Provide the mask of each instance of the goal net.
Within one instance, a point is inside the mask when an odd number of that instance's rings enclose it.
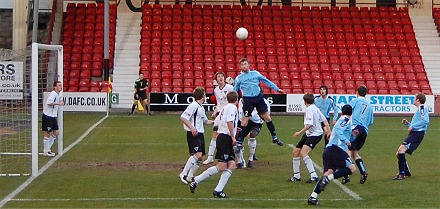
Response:
[[[41,158],[42,144],[41,118],[43,107],[43,102],[44,92],[51,92],[55,80],[63,81],[62,54],[62,46],[56,45],[45,45],[35,43],[25,49],[17,50],[0,49],[0,160],[0,176],[15,176],[38,175],[39,166],[38,165]],[[60,108],[58,119],[60,131],[60,135],[58,138],[58,149],[53,149],[58,153],[62,154],[62,126],[62,109]]]

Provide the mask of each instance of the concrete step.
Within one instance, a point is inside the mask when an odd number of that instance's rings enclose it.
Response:
[[[421,52],[422,58],[424,61],[424,62],[428,62],[432,61],[436,62],[437,61],[440,59],[440,57],[430,56],[426,56],[422,53]]]
[[[118,32],[115,36],[115,40],[118,41],[118,40],[127,41],[132,40],[140,42],[141,35],[139,34],[118,34]]]
[[[139,53],[135,53],[121,52],[123,53],[118,53],[116,54],[115,52],[115,58],[120,59],[130,59],[135,60],[133,59],[140,60],[139,57]]]

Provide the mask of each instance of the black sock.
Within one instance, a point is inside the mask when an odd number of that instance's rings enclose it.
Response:
[[[266,122],[267,127],[269,130],[271,134],[272,138],[276,138],[276,134],[275,127],[272,121],[268,122]]]
[[[406,163],[405,153],[399,153],[398,156],[398,160],[399,174],[404,175],[405,175],[405,171]]]
[[[241,128],[241,131],[237,134],[238,136],[236,140],[237,140],[237,144],[243,144],[244,139],[248,133],[246,130],[246,127],[243,127],[240,123],[239,127]]]
[[[409,165],[408,167],[408,163],[406,160],[405,167],[405,174],[409,174],[410,172]]]
[[[137,105],[133,104],[131,109],[131,113],[132,115],[134,111],[136,107],[136,106]]]
[[[358,158],[360,159],[356,159],[355,161],[358,168],[361,174],[361,175],[365,173],[366,173],[366,171],[363,160],[361,159],[363,158]]]
[[[340,178],[344,176],[347,176],[352,174],[351,170],[347,167],[346,167],[342,169],[339,169],[333,174],[335,179]]]

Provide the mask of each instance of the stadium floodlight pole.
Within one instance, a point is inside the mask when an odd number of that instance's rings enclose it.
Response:
[[[109,12],[109,0],[105,0],[104,3],[104,80],[108,80],[109,74]]]
[[[38,38],[38,29],[39,15],[38,17],[39,9],[39,0],[33,0],[33,21],[32,38],[32,43],[36,43]]]
[[[31,136],[32,144],[31,146],[32,164],[31,176],[39,176],[38,161],[38,154],[39,156],[38,147],[38,129],[38,101],[39,95],[38,84],[38,69],[39,65],[38,54],[39,49],[53,50],[57,50],[57,73],[59,81],[63,81],[63,45],[53,45],[39,44],[34,42],[32,45],[32,53],[31,78],[32,82],[31,87],[31,95],[32,117],[31,121],[32,127],[32,138]],[[63,146],[63,107],[60,105],[58,113],[59,130],[58,143],[58,149],[59,155],[62,155],[64,151]]]

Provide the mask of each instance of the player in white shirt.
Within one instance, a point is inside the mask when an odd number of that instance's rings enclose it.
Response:
[[[205,89],[202,87],[198,87],[194,89],[193,94],[195,101],[190,104],[181,115],[180,118],[183,123],[183,127],[186,131],[187,140],[190,156],[187,161],[182,171],[179,175],[180,180],[185,184],[188,184],[187,180],[188,176],[192,177],[199,167],[199,165],[205,152],[204,129],[204,124],[211,124],[214,122],[208,119],[205,113],[205,109],[202,105],[206,99]]]
[[[45,156],[52,157],[56,155],[50,150],[53,144],[59,134],[59,129],[57,119],[59,106],[64,106],[64,103],[61,96],[60,97],[60,93],[63,87],[61,81],[55,81],[53,85],[54,89],[49,95],[43,107],[42,126],[42,131],[44,132],[43,147],[43,152]]]
[[[313,149],[321,140],[322,136],[324,132],[320,123],[324,123],[325,133],[329,138],[331,134],[329,124],[325,116],[321,112],[314,104],[314,95],[310,93],[306,93],[303,97],[304,103],[306,105],[306,109],[304,117],[304,128],[299,131],[294,133],[293,137],[295,138],[304,133],[304,134],[292,152],[293,158],[292,162],[293,166],[293,175],[288,181],[301,181],[300,168],[300,154],[311,176],[306,182],[307,183],[318,182],[318,176],[315,171],[312,160],[309,155],[309,154]]]
[[[199,175],[193,178],[190,186],[190,190],[193,194],[197,186],[204,180],[215,174],[221,173],[221,176],[216,187],[213,192],[213,196],[220,198],[227,198],[226,194],[223,191],[229,179],[236,167],[235,160],[235,155],[233,146],[237,143],[235,137],[237,131],[238,121],[238,111],[236,105],[238,97],[237,92],[232,91],[227,94],[227,99],[228,103],[222,110],[218,116],[220,119],[218,131],[219,134],[216,141],[217,145],[217,151],[215,157],[218,161],[217,165],[212,166]]]
[[[209,164],[214,162],[214,154],[216,147],[216,139],[218,135],[217,129],[218,129],[219,120],[218,115],[222,108],[228,104],[227,98],[226,97],[227,93],[233,91],[233,86],[225,82],[225,74],[222,72],[218,72],[215,74],[215,78],[218,85],[214,90],[214,94],[216,98],[217,104],[215,109],[212,114],[212,118],[215,118],[212,137],[208,151],[208,158],[202,163],[205,164]]]
[[[256,148],[257,144],[256,138],[259,134],[261,130],[264,120],[261,118],[256,109],[254,109],[254,110],[251,114],[250,119],[247,126],[245,131],[248,133],[248,142],[249,154],[247,167],[252,168],[253,166],[253,162]],[[246,166],[246,162],[244,159],[244,149],[242,145],[238,153],[237,160],[238,162],[237,167],[240,168],[245,168]],[[243,117],[244,113],[243,112],[243,100],[241,99],[240,98],[238,110],[239,112],[239,118],[240,122]],[[268,100],[264,99],[265,102],[268,108],[268,112],[270,113],[270,104]]]

